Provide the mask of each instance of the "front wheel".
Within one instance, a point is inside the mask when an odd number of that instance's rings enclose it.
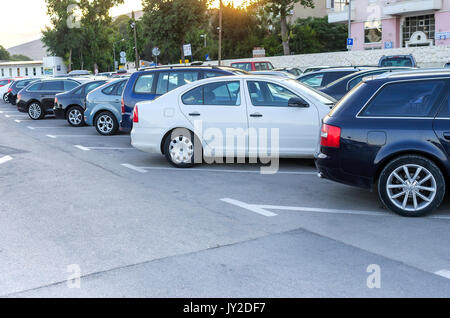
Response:
[[[379,196],[383,204],[388,208],[401,216],[414,217],[424,216],[440,206],[443,200],[446,190],[446,186],[444,177],[440,169],[430,160],[424,157],[415,155],[406,155],[395,159],[387,164],[385,168],[381,172],[378,183],[378,190]]]
[[[200,143],[193,133],[186,129],[175,129],[170,135],[166,137],[164,144],[164,152],[165,156],[169,163],[175,167],[180,168],[189,168],[193,167],[197,163],[202,163],[202,148]]]
[[[40,104],[36,102],[32,102],[28,107],[28,114],[31,119],[35,120],[39,120],[44,118],[45,114]]]
[[[9,103],[9,100],[8,93],[5,93],[3,96],[3,100],[5,103]]]
[[[67,113],[67,120],[70,125],[74,127],[79,127],[84,125],[85,124],[84,119],[84,112],[82,108],[78,106],[74,106],[70,108]]]
[[[108,111],[104,111],[97,115],[95,121],[95,126],[98,133],[105,136],[109,136],[113,135],[117,132],[118,128],[118,122],[116,118],[112,113]]]

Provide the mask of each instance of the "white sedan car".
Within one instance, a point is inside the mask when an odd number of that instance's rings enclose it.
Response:
[[[0,96],[3,100],[5,103],[9,103],[9,101],[7,97],[8,94],[7,94],[10,87],[14,82],[12,80],[11,82],[1,87],[0,88]]]
[[[205,158],[213,158],[220,159],[232,157],[266,158],[281,157],[313,158],[319,148],[321,121],[336,101],[331,98],[292,79],[268,76],[239,75],[211,78],[194,82],[180,87],[153,101],[139,103],[135,106],[131,136],[133,147],[149,153],[162,153],[173,166],[183,168],[192,166],[197,163],[202,163]]]

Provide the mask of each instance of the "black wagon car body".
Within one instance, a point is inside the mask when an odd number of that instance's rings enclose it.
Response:
[[[12,83],[9,89],[8,95],[8,99],[9,101],[12,105],[16,105],[17,98],[17,94],[24,88],[33,82],[40,81],[40,78],[31,78],[27,79],[17,80]]]
[[[95,89],[107,83],[107,80],[96,80],[89,82],[85,83],[69,91],[61,93],[56,94],[54,101],[54,105],[53,109],[56,119],[67,119],[69,124],[76,127],[84,125],[84,111],[86,107],[85,102],[87,94],[88,94]]]
[[[401,72],[384,75],[364,81],[342,99],[324,119],[321,135],[321,151],[316,157],[316,164],[322,177],[342,183],[364,188],[377,190],[382,203],[391,210],[403,216],[421,216],[432,211],[441,204],[450,180],[450,71],[433,72]]]
[[[79,86],[88,79],[79,80],[58,78],[58,79],[41,80],[37,82],[33,82],[23,89],[18,94],[17,103],[18,111],[28,113],[31,119],[36,120],[44,118],[48,114],[53,114],[54,99],[56,94],[67,91]]]

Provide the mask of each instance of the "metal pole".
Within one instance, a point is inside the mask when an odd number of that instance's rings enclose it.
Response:
[[[348,37],[350,40],[351,36],[351,1],[353,0],[349,0],[348,3],[348,12],[349,10],[348,17]],[[351,51],[351,47],[349,47],[348,50]]]
[[[135,52],[135,67],[137,71],[139,68],[139,60],[137,44],[137,33],[136,29],[137,27],[135,18],[135,14],[133,10],[132,12],[133,26],[134,34]]]
[[[222,0],[220,0],[219,17],[219,40],[218,61],[218,65],[221,66],[222,52],[222,15],[223,5]]]
[[[114,53],[113,54],[114,58],[113,65],[114,63],[113,70],[116,71],[116,61],[115,46],[115,42],[113,42],[113,51]]]

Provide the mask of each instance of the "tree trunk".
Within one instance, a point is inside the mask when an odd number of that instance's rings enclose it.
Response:
[[[285,14],[281,14],[280,16],[281,28],[281,33],[283,49],[284,55],[290,55],[289,38],[287,23],[287,18]]]
[[[71,72],[72,70],[72,47],[69,52],[69,60],[68,71]]]
[[[186,63],[185,62],[184,47],[185,42],[185,38],[183,36],[182,40],[181,49],[181,54],[182,64]]]

